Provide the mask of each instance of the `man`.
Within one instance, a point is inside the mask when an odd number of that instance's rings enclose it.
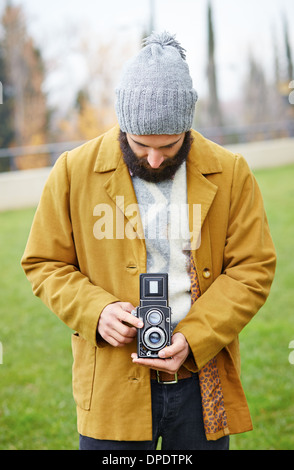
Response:
[[[191,129],[197,95],[193,87],[184,51],[172,35],[165,33],[149,37],[140,53],[127,65],[117,90],[116,110],[119,126],[80,147],[61,156],[54,167],[43,192],[22,261],[22,265],[35,293],[75,332],[72,337],[73,357],[73,392],[77,407],[80,449],[155,449],[158,437],[162,436],[162,449],[229,449],[229,435],[252,430],[252,425],[240,378],[239,333],[266,301],[274,275],[276,258],[259,189],[243,157],[232,154]],[[139,274],[146,273],[169,273],[169,301],[173,330],[172,343],[161,350],[158,358],[138,358],[136,340],[142,321],[131,313],[139,303]]]

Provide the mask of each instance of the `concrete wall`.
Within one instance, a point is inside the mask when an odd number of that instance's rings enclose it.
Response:
[[[235,144],[225,147],[233,152],[242,154],[252,169],[258,169],[284,165],[294,163],[294,139],[288,138],[285,139],[273,140],[261,142],[257,142],[242,144]]]
[[[35,207],[38,203],[44,185],[52,168],[43,168],[45,169],[27,170],[16,172],[0,173],[0,211],[30,207]],[[280,140],[231,145],[226,147],[235,153],[241,153],[246,159],[252,169],[257,169],[294,163],[294,139],[280,139]]]
[[[52,168],[42,168],[42,169],[18,171],[16,172],[0,173],[0,211],[33,207],[37,205],[39,200],[45,183]]]

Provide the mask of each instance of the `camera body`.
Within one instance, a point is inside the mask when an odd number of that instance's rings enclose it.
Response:
[[[142,320],[144,324],[143,328],[138,329],[137,340],[137,353],[139,358],[157,358],[160,350],[171,344],[171,309],[168,305],[168,274],[163,273],[157,274],[140,274],[140,306],[135,309],[135,315]]]

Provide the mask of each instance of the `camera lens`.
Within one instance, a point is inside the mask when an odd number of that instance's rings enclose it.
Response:
[[[152,325],[158,325],[162,320],[162,315],[160,311],[156,310],[151,310],[147,315],[147,321]]]
[[[142,340],[143,338],[143,342],[148,349],[156,351],[164,347],[167,341],[166,332],[160,328],[156,327],[152,327],[148,329],[147,329],[144,334]]]
[[[150,334],[149,339],[151,343],[156,344],[161,340],[161,336],[158,332],[154,332]]]

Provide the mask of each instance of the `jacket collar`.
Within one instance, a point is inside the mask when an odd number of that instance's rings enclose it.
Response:
[[[204,175],[222,172],[222,167],[218,157],[218,146],[212,142],[209,141],[196,131],[192,130],[192,135],[194,140],[188,157],[187,166],[192,167],[199,172]],[[108,172],[116,169],[118,166],[122,156],[118,140],[119,134],[119,126],[116,126],[102,136],[102,141],[98,153],[94,168],[94,172]]]
[[[192,131],[193,142],[188,158],[187,165],[190,166],[195,167],[201,174],[205,175],[222,172],[222,166],[218,157],[218,154],[221,148],[216,144],[210,141],[205,138],[199,133],[193,130]]]
[[[97,157],[94,168],[94,172],[101,173],[108,172],[114,170],[118,167],[119,160],[123,157],[120,148],[118,140],[119,136],[119,126],[115,126],[101,137],[102,141],[100,145]]]
[[[187,161],[187,182],[188,202],[191,207],[198,205],[201,209],[201,222],[200,226],[195,228],[193,224],[193,211],[189,211],[189,216],[190,230],[200,232],[202,226],[217,192],[218,187],[205,177],[207,175],[222,172],[222,168],[218,154],[222,148],[206,139],[200,134],[195,131],[191,131],[194,140]],[[126,210],[126,207],[133,207],[132,204],[136,204],[137,200],[128,169],[124,162],[118,141],[119,131],[119,126],[116,126],[104,135],[100,146],[95,164],[94,171],[101,173],[110,172],[115,170],[103,186],[112,199],[120,208],[126,217],[130,219],[129,215]],[[118,199],[117,196],[123,196]]]
[[[214,143],[206,139],[200,134],[195,131],[191,131],[194,140],[187,161],[187,196],[189,207],[194,209],[189,211],[189,219],[190,231],[193,235],[194,243],[199,239],[202,226],[219,188],[205,176],[222,172],[222,166],[219,158],[218,153],[222,151],[220,147]],[[201,212],[200,225],[195,227],[195,222],[194,207],[201,207]]]

